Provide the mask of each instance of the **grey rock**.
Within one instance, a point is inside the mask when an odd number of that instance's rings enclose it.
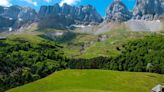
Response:
[[[161,15],[162,15],[164,11],[164,6],[163,8],[164,3],[161,2],[164,1],[164,0],[137,0],[136,3],[135,7],[133,11],[133,17],[134,19],[138,19],[138,17],[139,17],[144,20],[151,20],[156,19]]]
[[[98,13],[94,7],[90,5],[77,7],[68,5],[69,4],[63,4],[63,6],[59,6],[59,4],[55,4],[54,6],[41,6],[40,10],[38,15],[39,15],[41,27],[42,25],[43,27],[45,22],[46,24],[44,25],[48,26],[48,24],[54,24],[55,29],[57,27],[55,26],[60,26],[65,27],[69,26],[73,24],[82,24],[86,25],[93,24],[98,24],[102,22],[103,20],[100,14]],[[51,17],[51,20],[52,18],[51,23],[48,23],[47,25],[46,21],[49,20],[50,20]],[[49,26],[52,27],[53,27],[53,25]],[[55,19],[52,19],[53,18]]]
[[[9,30],[10,28],[10,31],[15,30],[26,24],[31,23],[34,21],[36,21],[38,17],[36,11],[33,9],[26,7],[14,6],[8,7],[4,7],[0,6],[0,21],[1,19],[0,24],[0,30]]]
[[[122,2],[123,1],[118,0],[114,0],[111,5],[109,5],[106,11],[106,20],[109,21],[114,21],[121,22],[126,21],[130,19],[131,19],[132,15],[130,11],[128,9]]]
[[[39,11],[39,16],[41,17],[53,15],[57,15],[61,10],[59,4],[55,4],[54,6],[41,6],[40,10]]]

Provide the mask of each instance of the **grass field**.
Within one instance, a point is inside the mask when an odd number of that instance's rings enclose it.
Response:
[[[9,92],[150,92],[151,88],[160,83],[164,83],[164,75],[148,73],[122,72],[115,71],[101,70],[66,70],[58,72],[57,72],[45,78],[29,84],[19,87],[6,91]]]

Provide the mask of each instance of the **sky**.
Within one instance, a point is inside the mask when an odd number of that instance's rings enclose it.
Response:
[[[85,5],[89,4],[94,6],[95,8],[96,6],[97,11],[103,16],[105,16],[105,11],[108,5],[110,5],[113,0],[0,0],[0,6],[5,6],[7,7],[13,5],[18,5],[22,6],[29,7],[36,9],[38,11],[40,7],[40,6],[45,5],[54,5],[52,4],[58,3],[62,6],[65,2],[66,3],[70,5],[78,6],[81,5]],[[132,10],[134,6],[135,2],[135,0],[122,0],[125,5],[126,3],[126,6],[130,9],[128,10]]]

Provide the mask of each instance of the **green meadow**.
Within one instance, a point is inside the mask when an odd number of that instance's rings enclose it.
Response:
[[[6,92],[150,92],[152,88],[156,85],[160,83],[164,83],[164,75],[150,73],[130,72],[122,72],[106,70],[63,70],[50,75],[50,76],[47,77],[37,81],[30,83],[26,85],[9,90]]]

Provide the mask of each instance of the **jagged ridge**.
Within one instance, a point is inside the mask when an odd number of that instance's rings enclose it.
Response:
[[[41,6],[39,13],[39,16],[41,20],[40,23],[41,21],[40,25],[42,26],[57,27],[71,26],[69,25],[74,24],[81,24],[85,25],[94,24],[98,24],[102,22],[103,20],[101,16],[96,10],[93,6],[89,5],[83,6],[78,7],[72,6],[65,4],[63,6],[59,6],[59,4],[56,4],[52,6]],[[59,24],[54,24],[53,23],[57,23]],[[49,22],[48,24],[46,23]],[[54,25],[50,25],[52,24],[53,24]]]
[[[10,7],[0,7],[0,21],[1,19],[0,24],[0,30],[7,30],[11,31],[19,28],[25,24],[30,23],[36,20],[37,20],[37,14],[35,10],[30,8],[17,6],[12,6]]]

